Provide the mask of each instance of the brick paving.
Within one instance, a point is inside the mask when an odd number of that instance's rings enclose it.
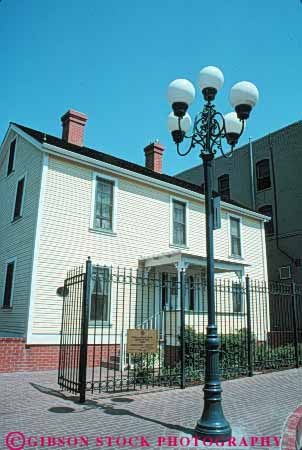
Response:
[[[168,436],[178,437],[185,434],[191,434],[202,409],[202,386],[189,387],[184,390],[176,389],[149,392],[143,391],[124,393],[101,399],[96,396],[89,399],[85,405],[80,405],[72,394],[60,392],[56,383],[56,371],[49,372],[15,373],[0,374],[0,450],[6,449],[5,440],[8,432],[22,432],[27,438],[31,436],[69,436],[73,437],[86,436],[89,442],[89,449],[109,448],[109,445],[100,446],[96,445],[96,436],[123,436],[128,438],[132,436],[145,436],[152,449],[157,449],[157,436],[164,436],[168,443]],[[256,436],[276,436],[280,437],[289,419],[302,402],[302,369],[294,369],[277,372],[223,382],[224,413],[234,427],[239,427],[245,431],[247,437]],[[116,441],[110,448],[132,448],[120,441],[120,447]],[[49,445],[40,440],[37,448],[44,448]],[[273,449],[278,448],[272,441],[271,446],[261,447]],[[15,439],[15,448],[23,442]],[[72,442],[65,442],[65,448],[71,447]],[[173,445],[168,448],[179,449],[183,447]],[[261,445],[257,444],[251,448],[259,449]],[[32,447],[26,443],[25,449]],[[80,447],[80,441],[74,448]]]

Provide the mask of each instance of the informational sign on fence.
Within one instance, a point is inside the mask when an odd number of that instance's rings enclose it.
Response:
[[[127,353],[153,353],[157,352],[158,340],[159,342],[158,334],[158,330],[154,329],[128,329],[127,334]]]

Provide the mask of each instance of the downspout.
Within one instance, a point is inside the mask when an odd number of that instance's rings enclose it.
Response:
[[[273,145],[270,133],[268,136],[269,144],[269,148],[271,161],[272,169],[272,178],[273,186],[274,204],[275,221],[276,239],[276,245],[278,250],[290,260],[293,264],[293,274],[291,275],[294,275],[294,261],[295,261],[293,257],[280,247],[279,236],[279,224],[278,217],[277,198],[276,183],[275,166],[273,152]],[[292,277],[294,281],[294,276]]]
[[[256,208],[255,195],[254,176],[254,169],[253,154],[252,141],[250,136],[249,139],[249,150],[250,168],[251,191],[252,209],[255,210]]]

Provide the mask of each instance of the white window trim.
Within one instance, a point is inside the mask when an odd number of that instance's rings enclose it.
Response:
[[[23,212],[25,200],[26,191],[27,179],[27,171],[20,176],[16,180],[15,190],[14,195],[14,201],[12,211],[11,222],[13,223],[18,221],[23,218]],[[23,179],[24,177],[24,184],[22,200],[20,211],[20,217],[15,219],[14,216],[15,209],[16,205],[16,200],[18,185],[19,181]]]
[[[91,205],[90,226],[90,230],[102,233],[111,235],[116,234],[117,224],[117,206],[118,200],[117,202],[118,196],[118,179],[110,176],[101,172],[93,172],[92,182],[91,199]],[[112,230],[108,230],[96,228],[94,225],[95,203],[96,195],[97,182],[97,178],[102,178],[109,181],[113,182],[113,198],[112,221]]]
[[[283,266],[279,267],[279,276],[280,280],[287,280],[292,278],[292,270],[290,265],[286,265],[288,266]],[[289,276],[285,277],[283,277],[281,276],[282,272],[282,268],[283,269],[289,270],[288,271]]]
[[[230,214],[228,214],[228,226],[229,246],[229,258],[232,259],[240,259],[240,260],[244,259],[243,244],[243,237],[242,228],[243,230],[242,221],[242,217],[238,215]],[[232,248],[231,223],[231,218],[239,220],[240,243],[240,251],[241,255],[240,256],[234,255],[232,255]]]
[[[100,321],[90,320],[91,304],[92,285],[92,281],[91,279],[90,290],[89,308],[88,319],[88,327],[95,327],[93,326],[105,328],[107,327],[109,328],[112,326],[113,316],[112,300],[113,296],[112,297],[113,284],[111,281],[110,285],[109,292],[109,317],[108,321]],[[92,274],[95,267],[98,266],[101,268],[106,268],[110,270],[108,271],[112,270],[112,266],[110,264],[98,263],[93,263],[91,267],[92,272]]]
[[[9,310],[12,308],[13,304],[14,295],[15,281],[16,272],[17,262],[17,257],[13,257],[4,261],[5,268],[3,288],[2,295],[1,308],[2,306],[3,310]],[[14,267],[12,283],[12,287],[11,294],[10,303],[9,307],[4,307],[4,298],[6,283],[7,272],[8,264],[12,263],[13,262],[14,263]]]
[[[15,173],[15,165],[17,152],[18,142],[18,135],[15,135],[14,137],[9,140],[8,146],[7,157],[6,172],[6,177],[9,177]],[[8,169],[10,153],[10,149],[11,143],[15,140],[16,142],[15,147],[15,151],[12,170],[9,175],[8,173]]]
[[[180,248],[184,249],[182,248],[188,249],[189,247],[189,201],[184,199],[180,197],[172,196],[170,196],[170,236],[169,243],[170,247]],[[186,220],[185,225],[186,229],[185,238],[186,243],[183,245],[175,244],[173,241],[173,202],[175,201],[180,202],[184,204],[185,206],[185,214]]]

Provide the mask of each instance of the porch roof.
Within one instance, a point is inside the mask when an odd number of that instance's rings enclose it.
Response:
[[[179,268],[186,268],[190,266],[206,267],[206,256],[201,256],[186,252],[182,250],[174,250],[172,251],[159,253],[139,258],[139,262],[146,268],[148,268],[169,265],[175,265]],[[220,259],[216,258],[214,260],[214,267],[216,272],[235,272],[239,271],[242,272],[244,268],[251,265],[239,259],[237,260]]]

